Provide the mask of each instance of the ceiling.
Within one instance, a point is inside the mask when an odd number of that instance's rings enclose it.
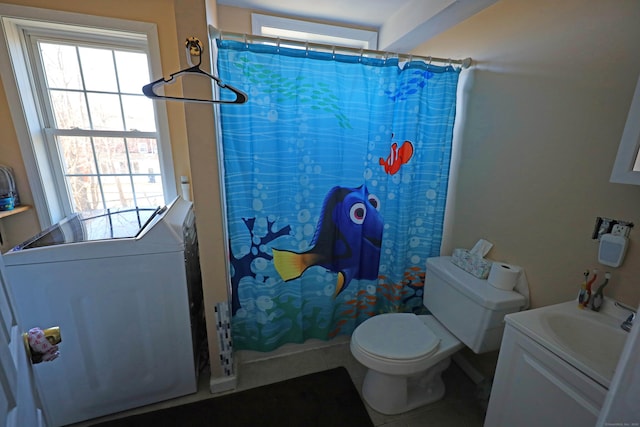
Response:
[[[339,24],[378,30],[378,50],[407,53],[432,37],[477,13],[496,2],[498,0],[217,0],[217,4],[244,8],[259,12],[287,17],[330,22]]]

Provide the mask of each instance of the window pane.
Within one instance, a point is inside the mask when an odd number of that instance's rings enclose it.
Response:
[[[118,90],[113,58],[112,50],[83,47],[79,47],[79,51],[85,85],[85,90],[96,91],[100,91],[117,92]]]
[[[106,208],[131,207],[135,206],[133,195],[133,189],[131,184],[131,180],[129,176],[102,176],[101,179],[105,200]]]
[[[71,196],[72,205],[75,212],[85,211],[95,209],[103,209],[102,197],[100,193],[99,183],[96,176],[71,176],[67,178],[67,184],[69,192]]]
[[[102,174],[130,174],[124,139],[120,138],[94,138],[94,146],[98,163],[99,173]]]
[[[69,129],[73,128],[90,129],[90,125],[89,118],[83,93],[79,92],[74,92],[55,90],[51,90],[50,93],[54,117],[56,122],[55,126],[60,129]]]
[[[106,38],[100,46],[69,33],[56,40],[54,32],[43,36],[34,32],[29,34],[35,44],[29,44],[29,48],[35,47],[33,67],[39,68],[38,75],[42,75],[42,84],[37,90],[43,89],[44,119],[51,118],[41,124],[55,139],[55,149],[50,152],[54,157],[46,159],[55,168],[55,176],[64,178],[64,185],[54,197],[69,198],[72,211],[100,210],[109,207],[124,207],[137,206],[156,207],[165,203],[157,132],[155,104],[142,94],[142,87],[151,81],[148,55],[138,47],[119,44],[119,37],[114,37],[112,45]],[[130,134],[137,136],[138,132],[148,132],[152,138],[126,138]],[[122,132],[113,137],[104,131]]]
[[[134,176],[133,178],[137,201],[137,207],[155,207],[165,205],[164,196],[162,187],[161,176],[158,174],[155,175],[143,176]]]
[[[120,91],[124,93],[138,94],[142,94],[142,87],[151,81],[149,74],[147,55],[143,53],[116,51],[115,54],[118,79],[120,86]]]
[[[122,98],[123,108],[125,116],[126,130],[132,130],[156,132],[153,104],[153,101],[143,96],[123,95]]]
[[[134,174],[143,174],[154,175],[160,173],[160,162],[157,147],[157,142],[155,139],[137,138],[128,138],[127,143],[131,163]]]
[[[88,93],[87,96],[93,129],[98,130],[124,130],[119,95]]]
[[[47,84],[48,88],[69,89],[82,89],[82,82],[78,60],[75,46],[45,43],[40,43],[39,45],[44,66]]]
[[[63,163],[63,172],[65,175],[84,174],[96,174],[95,163],[90,138],[82,137],[69,137],[61,136],[57,138],[60,156]]]

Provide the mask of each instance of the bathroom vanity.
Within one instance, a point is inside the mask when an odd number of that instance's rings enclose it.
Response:
[[[607,300],[601,312],[579,309],[574,301],[508,315],[505,319],[506,325],[484,427],[515,425],[523,427],[582,425],[595,425],[627,336],[620,326],[627,312],[614,306],[613,300]]]

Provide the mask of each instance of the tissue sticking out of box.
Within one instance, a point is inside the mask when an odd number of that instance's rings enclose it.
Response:
[[[471,250],[461,249],[454,249],[451,260],[453,264],[459,267],[478,278],[483,279],[487,279],[491,268],[492,262],[483,258],[490,250],[493,246],[493,244],[483,239],[480,239]]]
[[[479,256],[480,258],[484,258],[494,245],[492,243],[484,239],[480,239],[469,252],[473,255]]]

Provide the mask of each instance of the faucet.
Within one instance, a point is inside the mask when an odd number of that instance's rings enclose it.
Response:
[[[621,324],[621,328],[626,331],[629,332],[631,329],[635,317],[635,313],[631,313],[625,321]]]
[[[632,313],[630,313],[630,314],[626,319],[621,325],[622,329],[628,332],[630,331],[633,325],[633,322],[637,313],[636,310],[634,310],[616,301],[615,304],[618,307],[626,310]]]

